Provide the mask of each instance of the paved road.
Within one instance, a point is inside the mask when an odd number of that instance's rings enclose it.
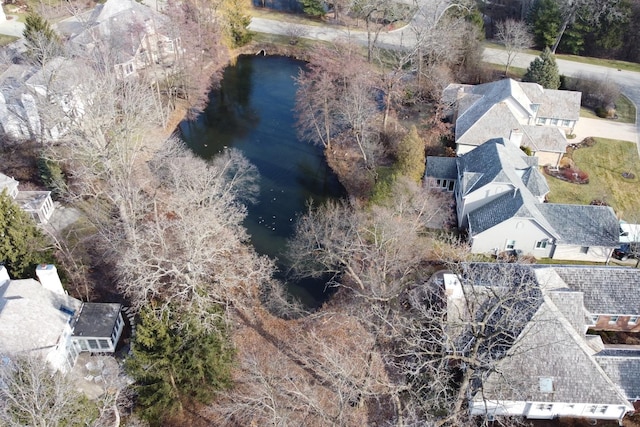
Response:
[[[635,141],[640,147],[640,83],[640,73],[562,60],[557,60],[561,74],[573,77],[586,77],[593,76],[608,79],[618,84],[622,91],[636,106],[636,132]],[[249,27],[252,31],[283,35],[295,33],[300,34],[305,38],[329,41],[344,38],[366,43],[366,33],[362,31],[349,31],[344,29],[326,26],[311,26],[299,24],[287,23],[261,18],[253,18]],[[381,34],[379,39],[381,45],[398,47],[403,46],[410,46],[416,42],[416,33],[414,29],[424,25],[424,21],[437,19],[438,13],[427,15],[426,10],[426,2],[423,2],[421,12],[417,13],[409,24],[403,28]],[[483,58],[487,63],[506,64],[506,53],[501,49],[484,48]],[[517,56],[513,62],[513,66],[526,68],[536,56],[522,53]],[[630,139],[627,133],[624,140]]]

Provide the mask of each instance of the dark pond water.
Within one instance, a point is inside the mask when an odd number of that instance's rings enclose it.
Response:
[[[298,0],[253,0],[253,5],[256,7],[260,7],[272,9],[285,12],[298,13],[302,13],[303,11],[301,4]]]
[[[288,58],[272,56],[241,56],[236,64],[226,68],[220,90],[211,92],[208,106],[195,120],[181,122],[180,127],[183,138],[193,151],[204,158],[209,158],[228,146],[238,148],[258,169],[261,175],[259,202],[248,207],[248,216],[245,222],[254,246],[259,253],[282,260],[287,240],[292,234],[296,216],[306,211],[307,200],[313,199],[317,203],[344,195],[344,190],[326,163],[321,149],[298,139],[295,130],[294,104],[295,88],[293,77],[305,63]],[[289,290],[309,305],[323,300],[323,284],[308,280],[298,283],[289,283]],[[286,271],[287,266],[282,261],[279,266],[282,271]]]

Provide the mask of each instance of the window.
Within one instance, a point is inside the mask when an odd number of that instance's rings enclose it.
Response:
[[[544,118],[537,118],[536,123],[539,124],[545,124],[546,119]]]
[[[88,351],[89,349],[86,340],[83,339],[78,341],[81,349],[83,351]]]
[[[558,119],[554,118],[552,118],[551,121],[551,125],[553,125],[557,126],[558,124]]]
[[[515,247],[516,240],[507,240],[505,248],[507,250],[513,250]]]
[[[563,120],[562,126],[563,125],[565,127],[570,127],[572,123],[572,121],[568,120]]]
[[[591,318],[592,325],[596,325],[599,319],[599,316],[597,315],[592,315]]]
[[[537,249],[546,249],[548,242],[547,240],[540,240],[542,241],[537,241],[535,247]]]
[[[454,189],[455,181],[451,180],[453,181],[449,181],[448,190],[449,192],[454,191]]]
[[[436,181],[436,185],[437,187],[441,187],[441,181],[443,180],[437,179]]]
[[[636,316],[631,316],[628,321],[628,323],[633,324],[639,323],[638,322],[638,318],[640,317]]]
[[[111,347],[108,340],[106,339],[100,339],[99,342],[100,348],[103,349],[107,349],[111,348]]]
[[[610,324],[614,324],[618,322],[619,316],[610,316],[609,321]]]
[[[90,348],[94,350],[97,350],[99,348],[98,345],[97,341],[94,339],[89,339],[88,342]]]
[[[588,254],[589,248],[589,247],[584,246],[580,248],[580,253],[583,254]]]

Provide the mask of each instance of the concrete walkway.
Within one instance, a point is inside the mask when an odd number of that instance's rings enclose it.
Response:
[[[25,28],[24,23],[18,21],[18,16],[14,15],[7,15],[7,20],[0,22],[0,34],[21,38],[24,28]]]

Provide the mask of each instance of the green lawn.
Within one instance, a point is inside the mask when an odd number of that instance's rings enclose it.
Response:
[[[17,40],[19,38],[15,37],[6,35],[1,35],[0,33],[0,46],[5,46]]]
[[[589,184],[584,185],[572,184],[546,175],[550,190],[548,201],[554,203],[581,204],[587,204],[596,199],[603,200],[611,206],[622,219],[626,214],[633,215],[640,211],[640,193],[637,186],[640,181],[640,166],[637,147],[635,143],[601,138],[596,138],[597,143],[593,147],[581,148],[573,152],[573,159],[577,167],[589,175]],[[636,176],[632,179],[626,179],[621,176],[622,172],[631,172]]]

